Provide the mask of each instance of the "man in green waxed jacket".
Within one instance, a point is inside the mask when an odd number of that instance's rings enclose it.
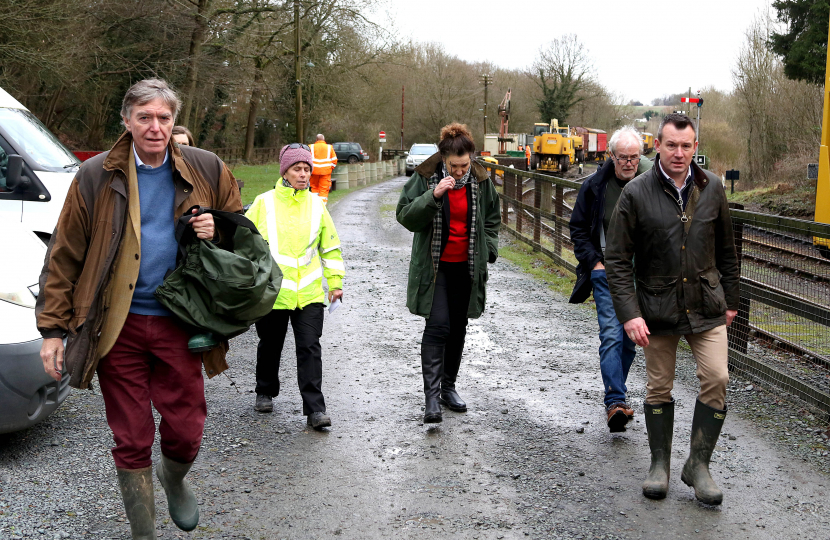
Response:
[[[726,328],[737,314],[739,295],[739,268],[727,200],[719,178],[691,163],[697,146],[695,125],[686,115],[672,113],[665,116],[659,128],[656,144],[657,164],[649,171],[630,181],[623,190],[613,215],[606,250],[606,272],[617,316],[629,338],[644,349],[648,382],[644,410],[653,462],[642,490],[646,497],[660,499],[667,495],[675,403],[671,393],[674,378],[677,346],[682,335],[689,344],[697,364],[697,373],[701,386],[693,416],[690,456],[683,468],[681,479],[695,490],[696,497],[706,504],[721,504],[723,494],[709,474],[709,462],[726,414],[725,396],[728,379],[728,348]]]
[[[455,386],[464,346],[468,318],[478,318],[484,310],[488,273],[487,264],[495,261],[498,255],[498,233],[500,222],[498,195],[484,168],[474,161],[475,147],[468,129],[461,124],[452,123],[442,129],[439,151],[421,164],[403,188],[396,210],[397,221],[414,233],[407,292],[407,305],[412,313],[427,318],[421,342],[421,356],[425,398],[424,423],[442,422],[441,404],[456,412],[466,412],[467,406],[456,391]]]

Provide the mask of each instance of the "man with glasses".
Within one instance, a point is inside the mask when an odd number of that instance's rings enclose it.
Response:
[[[658,153],[657,166],[630,182],[621,194],[610,225],[606,263],[614,307],[629,339],[644,348],[647,377],[647,390],[644,411],[651,455],[651,466],[642,489],[646,498],[661,499],[667,497],[675,405],[672,395],[677,347],[681,336],[685,337],[695,359],[700,387],[693,414],[690,455],[682,470],[681,481],[694,488],[696,498],[705,504],[720,504],[724,496],[709,474],[709,463],[726,415],[726,386],[728,382],[728,346],[726,329],[736,315],[739,299],[739,270],[728,203],[720,179],[692,162],[697,145],[695,125],[686,115],[673,113],[665,116],[660,126],[655,147]]]
[[[574,244],[574,252],[579,262],[577,269],[577,280],[570,300],[571,304],[584,302],[592,292],[595,300],[600,332],[600,368],[604,389],[604,401],[607,424],[611,432],[622,432],[635,413],[626,400],[626,384],[627,376],[635,355],[635,346],[625,333],[615,314],[604,266],[605,257],[604,252],[612,214],[624,186],[637,175],[645,172],[651,168],[652,162],[640,154],[644,145],[639,132],[632,127],[627,126],[615,131],[610,140],[611,156],[596,173],[583,182],[575,204],[570,223],[571,238]]]

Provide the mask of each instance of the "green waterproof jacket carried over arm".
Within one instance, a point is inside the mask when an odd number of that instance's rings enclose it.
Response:
[[[428,317],[431,310],[437,269],[434,265],[431,248],[433,236],[433,222],[435,215],[447,202],[447,195],[440,201],[435,200],[429,180],[441,163],[441,156],[437,152],[419,166],[402,190],[396,210],[396,217],[399,223],[414,234],[409,271],[407,291],[407,306],[413,314]],[[498,233],[500,225],[499,197],[485,169],[477,163],[472,163],[473,170],[470,181],[478,182],[478,198],[476,202],[476,232],[472,291],[467,315],[470,319],[479,317],[485,308],[488,273],[487,264],[495,262],[498,256]]]

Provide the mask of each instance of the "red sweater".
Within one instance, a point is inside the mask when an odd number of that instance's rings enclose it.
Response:
[[[448,192],[450,216],[449,231],[449,236],[443,253],[440,260],[447,262],[468,262],[469,233],[467,223],[468,215],[467,186],[461,189],[450,189]]]

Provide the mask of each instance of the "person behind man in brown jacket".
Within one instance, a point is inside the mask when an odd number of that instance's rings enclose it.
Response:
[[[176,220],[195,204],[238,213],[243,209],[235,179],[222,161],[211,152],[171,143],[171,133],[181,103],[175,92],[163,80],[151,79],[135,83],[124,96],[121,113],[126,130],[110,150],[84,162],[72,183],[46,255],[36,307],[37,325],[44,339],[41,352],[45,371],[60,381],[65,363],[72,387],[87,389],[96,371],[115,445],[112,452],[133,539],[156,539],[151,452],[156,430],[152,406],[162,415],[159,427],[161,456],[155,472],[167,494],[169,513],[178,527],[187,531],[197,527],[199,516],[196,498],[184,479],[200,448],[206,415],[202,363],[211,378],[226,369],[227,342],[199,356],[188,350],[189,333],[155,300],[153,293],[176,263],[177,243],[174,235]],[[213,216],[205,214],[190,219],[198,238],[223,243],[214,236]]]
[[[613,215],[606,250],[606,270],[616,313],[628,336],[644,349],[647,377],[647,392],[644,409],[651,455],[651,466],[642,490],[647,498],[661,499],[667,496],[675,404],[672,394],[678,341],[684,335],[694,355],[701,387],[695,406],[692,427],[690,455],[682,470],[681,481],[694,488],[697,499],[708,504],[720,504],[724,495],[710,476],[709,463],[726,415],[725,395],[728,380],[727,339],[726,328],[736,316],[739,298],[739,270],[727,200],[719,178],[692,163],[697,144],[695,126],[686,115],[672,113],[664,117],[656,137],[657,165],[633,180],[624,188]]]

